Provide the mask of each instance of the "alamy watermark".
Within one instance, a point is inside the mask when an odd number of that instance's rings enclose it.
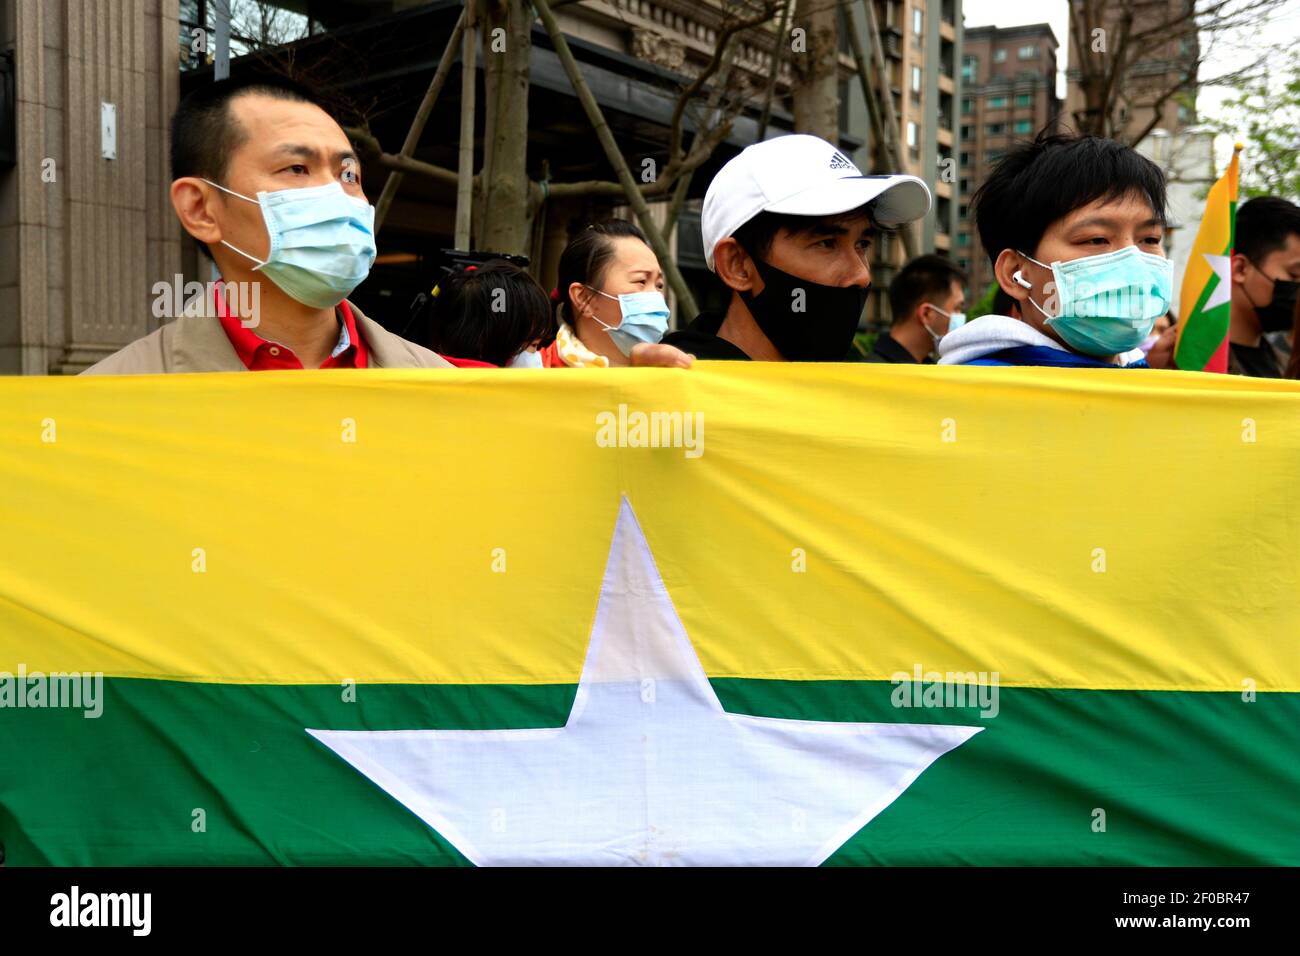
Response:
[[[704,452],[704,412],[630,411],[626,404],[619,404],[617,412],[603,411],[596,415],[596,444],[602,448],[683,448],[686,459],[700,458]]]
[[[83,709],[83,718],[92,719],[100,717],[103,711],[103,672],[88,673],[27,671],[25,663],[19,663],[17,674],[0,670],[0,708],[33,709],[51,708]]]
[[[50,925],[56,927],[129,927],[134,936],[148,936],[151,931],[151,892],[100,893],[82,892],[78,885],[72,885],[68,893],[55,893],[51,898]]]
[[[170,283],[164,280],[157,281],[150,289],[153,294],[152,315],[159,319],[173,319],[183,314],[207,316],[215,315],[214,308],[217,297],[221,298],[226,315],[238,317],[242,327],[252,329],[260,325],[260,282],[186,281],[178,273]]]
[[[890,678],[895,688],[891,693],[891,702],[895,708],[934,708],[979,707],[981,719],[993,719],[999,714],[999,672],[924,672],[919,662],[912,673],[897,671]]]

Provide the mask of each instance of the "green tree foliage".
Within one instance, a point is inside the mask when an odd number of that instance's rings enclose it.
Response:
[[[967,311],[967,322],[993,312],[995,297],[999,287],[997,281],[992,281],[984,293]]]
[[[1259,195],[1278,195],[1295,200],[1300,194],[1300,52],[1293,51],[1283,60],[1281,68],[1262,75],[1244,86],[1237,97],[1224,103],[1221,117],[1211,124],[1216,131],[1227,135],[1246,146],[1241,158],[1240,195],[1242,200]]]

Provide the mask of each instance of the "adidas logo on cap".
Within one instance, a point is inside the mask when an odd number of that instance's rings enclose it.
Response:
[[[837,150],[834,153],[829,166],[830,170],[843,169],[853,169],[854,167],[851,161],[841,152]]]

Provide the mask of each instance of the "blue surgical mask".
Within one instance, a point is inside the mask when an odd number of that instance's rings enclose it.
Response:
[[[950,313],[930,303],[925,303],[931,308],[948,319],[948,328],[945,334],[949,334],[964,325],[966,321],[965,313],[961,312],[954,312]],[[932,330],[922,322],[922,326],[930,335],[936,346],[943,337]]]
[[[625,356],[629,356],[633,347],[639,343],[658,343],[667,331],[670,312],[662,293],[658,290],[623,294],[616,296],[587,287],[601,296],[619,300],[622,318],[619,327],[610,326],[596,319]]]
[[[518,354],[507,363],[507,367],[514,368],[543,368],[543,359],[539,352],[526,349]]]
[[[1135,245],[1117,251],[1052,263],[1058,314],[1050,315],[1032,296],[1029,300],[1046,318],[1046,325],[1057,333],[1065,343],[1080,353],[1096,357],[1104,357],[1126,352],[1140,345],[1150,333],[1157,318],[1168,311],[1172,293],[1173,265],[1166,257],[1140,251]],[[1044,268],[1050,267],[1021,252],[1025,258]]]
[[[284,293],[312,308],[332,308],[345,298],[368,276],[377,252],[373,229],[374,208],[364,200],[349,196],[338,182],[317,186],[258,193],[255,200],[205,179],[211,186],[260,206],[269,237],[269,251],[265,262],[222,240],[223,245],[258,264],[255,270],[266,274]]]

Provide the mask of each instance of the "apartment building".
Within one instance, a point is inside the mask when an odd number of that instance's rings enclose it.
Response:
[[[958,159],[958,223],[954,258],[971,276],[971,299],[977,299],[993,280],[991,265],[969,215],[970,196],[1016,141],[1033,139],[1040,131],[1057,129],[1062,104],[1056,93],[1058,41],[1049,23],[1004,28],[985,26],[964,30]]]
[[[956,68],[962,56],[962,0],[872,0],[878,36],[872,37],[860,3],[852,3],[870,65],[872,43],[878,44],[885,61],[902,154],[901,169],[883,169],[858,80],[844,85],[846,129],[865,139],[853,158],[860,168],[872,172],[905,172],[922,178],[930,188],[935,202],[931,214],[911,228],[916,244],[912,255],[929,252],[955,257],[959,222],[958,210],[957,129],[961,81]],[[889,236],[878,243],[873,260],[873,292],[867,308],[867,325],[877,328],[886,327],[891,320],[886,292],[892,277],[907,258],[901,242]],[[868,69],[872,87],[878,99],[882,94],[875,69]]]

